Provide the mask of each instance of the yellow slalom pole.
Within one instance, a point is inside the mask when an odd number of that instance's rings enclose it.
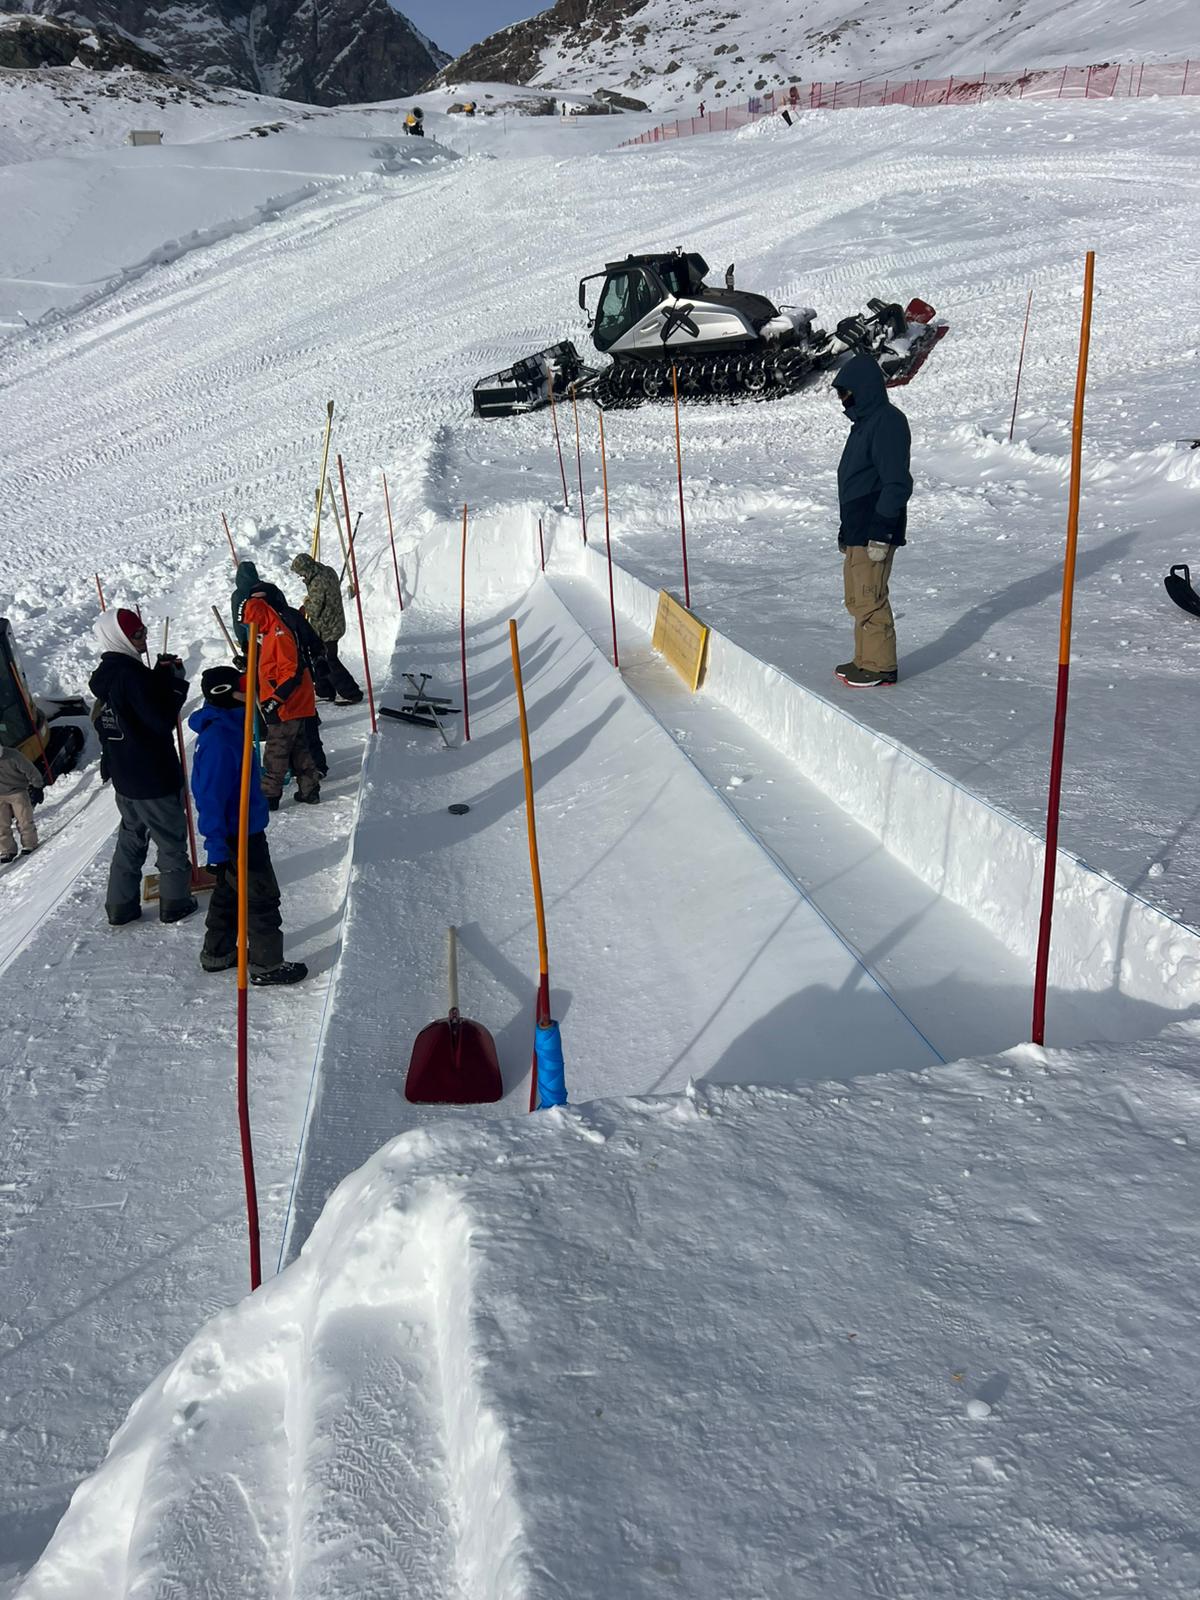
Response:
[[[537,1002],[537,1026],[548,1026],[550,1019],[548,968],[548,945],[537,839],[531,754],[516,620],[509,620],[510,644],[518,706],[523,767],[528,838],[539,950],[539,982]],[[532,1073],[530,1111],[534,1110],[537,1103],[537,1061],[535,1052]]]
[[[1044,1044],[1047,984],[1056,874],[1056,862],[1069,679],[1074,584],[1081,486],[1084,403],[1090,340],[1095,254],[1090,250],[1086,256],[1082,314],[1073,415],[1067,533],[1061,607],[1056,705],[1053,731],[1042,899],[1036,960],[1031,1038],[1038,1045]]]
[[[327,404],[327,424],[324,441],[323,453],[317,493],[317,502],[311,549],[312,560],[319,560],[321,518],[324,488],[327,474],[334,409],[334,403],[331,399]]]

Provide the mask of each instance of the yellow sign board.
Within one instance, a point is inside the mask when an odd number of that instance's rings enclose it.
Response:
[[[652,639],[652,648],[664,656],[694,692],[699,687],[705,669],[709,629],[666,590],[661,590]]]

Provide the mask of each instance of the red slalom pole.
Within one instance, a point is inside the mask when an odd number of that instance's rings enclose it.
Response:
[[[673,363],[672,369],[677,457],[678,489],[680,517],[683,574],[685,598],[685,606],[690,610],[690,589],[686,535],[686,522],[684,502],[678,384],[677,368]]]
[[[612,626],[613,659],[614,665],[619,671],[619,660],[616,625],[613,568],[611,548],[609,497],[607,479],[605,438],[603,412],[598,410],[604,506],[605,531],[608,569],[608,577]]]
[[[569,509],[569,501],[557,414],[554,392],[554,379],[553,372],[549,372],[548,381],[548,388],[552,420],[563,492],[563,500],[564,508]]]
[[[237,870],[238,953],[237,974],[237,1104],[246,1199],[249,1245],[251,1290],[255,1290],[261,1285],[261,1250],[259,1217],[248,1098],[248,867],[249,805],[252,758],[258,639],[257,624],[249,625],[246,680],[247,688],[244,721],[239,816]]]
[[[543,519],[539,516],[538,523],[539,545],[541,567],[541,571],[545,573],[545,556],[543,526]]]
[[[95,582],[101,611],[104,612],[107,608],[99,574],[95,574]]]
[[[354,553],[354,545],[358,535],[358,525],[363,519],[363,513],[358,511],[358,520],[350,534],[350,578],[354,579],[354,602],[358,607],[358,636],[363,644],[363,675],[366,679],[366,701],[371,713],[371,733],[379,733],[379,723],[374,712],[374,687],[371,681],[371,659],[366,652],[366,620],[363,616],[363,590],[358,581],[358,557]],[[346,478],[342,477],[342,497],[346,492]],[[342,465],[342,458],[338,455],[338,467]]]
[[[391,508],[386,473],[381,473],[382,477],[388,523],[389,537],[395,577],[396,588],[400,611],[403,612],[404,607],[400,577],[394,539],[394,533]]]
[[[189,842],[189,848],[192,870],[192,887],[202,886],[207,888],[211,885],[212,879],[202,879],[198,856],[198,850],[193,811],[190,793],[188,769],[182,727],[181,717],[177,717],[176,725],[177,749],[183,776],[183,795]]]
[[[470,737],[465,609],[466,593],[466,566],[468,519],[468,507],[464,503],[462,513],[461,567],[460,592],[460,639],[464,742],[470,742]]]
[[[1069,682],[1072,610],[1080,498],[1083,419],[1090,335],[1095,253],[1089,250],[1086,256],[1083,304],[1072,430],[1071,465],[1066,551],[1065,555],[1060,626],[1059,657],[1047,816],[1043,889],[1035,972],[1031,1039],[1038,1045],[1044,1045],[1046,999],[1055,886],[1057,845]]]
[[[1014,437],[1015,421],[1017,413],[1020,387],[1033,292],[1032,286],[1028,292],[1027,305],[1021,342],[1014,394],[1014,398],[1008,438],[1011,443]]]
[[[577,459],[577,470],[579,493],[582,540],[585,546],[588,542],[587,531],[586,508],[583,485],[581,459],[581,442],[577,398],[574,383],[570,389],[573,408],[576,437]]]
[[[228,541],[232,559],[235,567],[239,564],[239,560],[238,556],[225,514],[222,512],[222,522],[225,534]]]

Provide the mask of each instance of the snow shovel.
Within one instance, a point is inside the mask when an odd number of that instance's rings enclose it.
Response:
[[[1200,597],[1191,584],[1189,567],[1185,564],[1177,564],[1170,569],[1170,573],[1164,580],[1164,585],[1170,598],[1183,609],[1200,617]]]
[[[449,1015],[424,1027],[415,1040],[405,1085],[405,1096],[409,1102],[464,1105],[500,1101],[504,1092],[493,1036],[480,1023],[460,1017],[458,1003],[456,929],[448,929],[448,965]]]

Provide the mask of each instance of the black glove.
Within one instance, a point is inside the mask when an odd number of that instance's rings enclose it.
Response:
[[[184,677],[184,664],[181,658],[172,654],[159,654],[156,661],[156,669],[166,669],[176,676]]]
[[[232,659],[232,665],[234,669],[240,673],[245,674],[247,670],[248,663],[247,658],[243,655],[235,655]]]
[[[270,699],[261,703],[260,709],[264,719],[270,726],[279,723],[281,719],[280,713],[282,702],[275,699]]]
[[[29,793],[29,798],[31,806],[35,807],[41,804],[44,798],[44,788],[40,786],[30,786]]]

